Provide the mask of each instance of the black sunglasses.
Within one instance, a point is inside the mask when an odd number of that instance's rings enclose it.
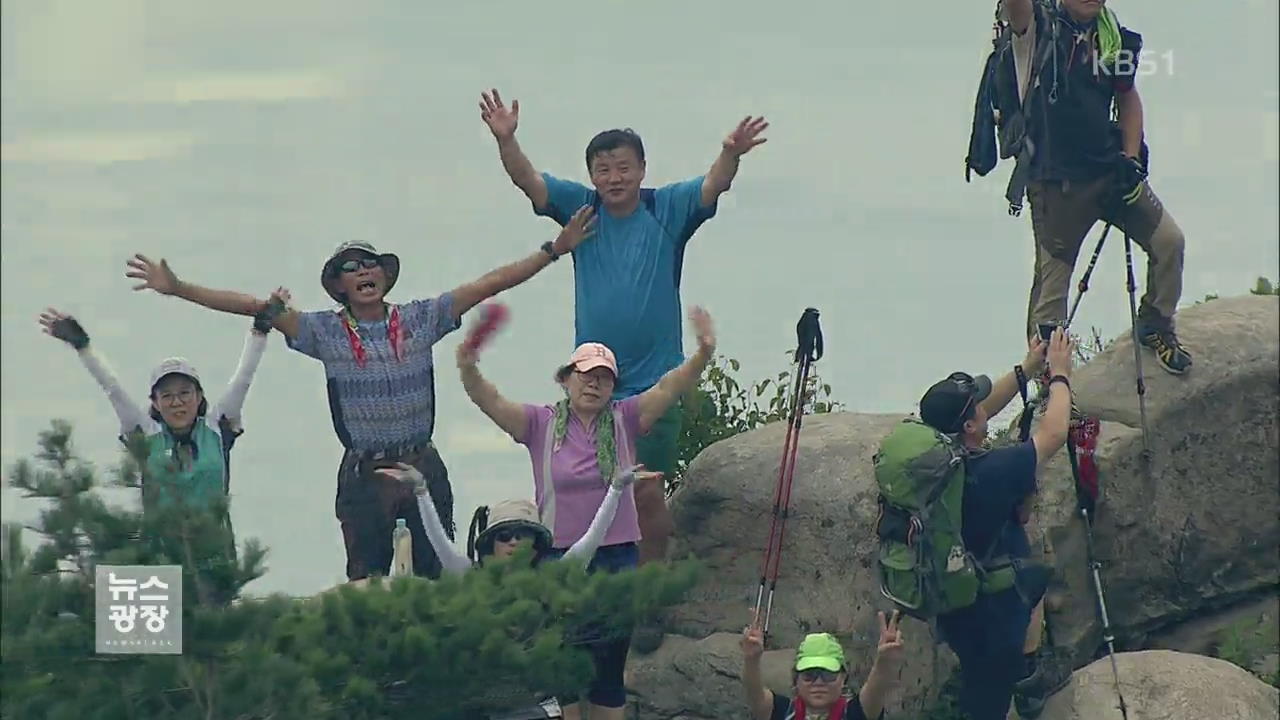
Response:
[[[381,260],[376,257],[369,256],[356,259],[349,259],[343,262],[338,266],[338,270],[343,273],[350,273],[355,272],[362,267],[370,269],[381,265]]]
[[[799,677],[805,681],[811,683],[817,682],[828,683],[834,682],[838,678],[838,673],[823,669],[807,669],[799,673]]]
[[[533,537],[532,533],[523,529],[505,529],[494,532],[494,538],[496,542],[507,543],[517,540]]]

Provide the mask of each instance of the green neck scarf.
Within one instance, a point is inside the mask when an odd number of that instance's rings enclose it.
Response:
[[[1121,48],[1121,38],[1118,21],[1113,11],[1104,6],[1097,20],[1097,31],[1100,59],[1103,64],[1110,64],[1115,62]]]
[[[616,467],[616,450],[614,428],[613,404],[609,403],[598,415],[595,424],[596,456],[603,483],[607,486],[611,481]],[[566,436],[570,413],[568,399],[563,399],[555,405],[553,451],[558,450]]]

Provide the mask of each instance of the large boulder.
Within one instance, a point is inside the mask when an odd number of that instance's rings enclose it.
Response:
[[[1210,718],[1237,720],[1274,720],[1280,716],[1280,691],[1233,664],[1213,658],[1164,650],[1118,653],[1116,660],[1128,720],[1203,720]],[[1040,720],[1122,720],[1111,662],[1104,657],[1075,672],[1069,685],[1049,699]]]
[[[1079,370],[1072,379],[1078,408],[1103,422],[1098,454],[1102,488],[1093,532],[1109,614],[1122,642],[1137,648],[1153,630],[1198,617],[1280,585],[1280,494],[1276,485],[1280,472],[1280,338],[1280,298],[1248,296],[1211,301],[1179,313],[1178,335],[1194,353],[1195,365],[1185,377],[1166,374],[1146,352],[1143,361],[1150,460],[1144,460],[1132,340],[1127,334]],[[1039,500],[1033,515],[1032,536],[1047,538],[1059,579],[1053,595],[1064,601],[1051,615],[1057,642],[1074,650],[1077,663],[1083,663],[1099,645],[1100,629],[1087,565],[1084,526],[1078,515],[1068,459],[1060,452],[1041,475]]]
[[[1277,413],[1280,403],[1277,298],[1218,299],[1179,315],[1179,335],[1196,354],[1196,365],[1186,377],[1169,377],[1145,351],[1147,415],[1155,457],[1148,467],[1140,463],[1141,436],[1136,421],[1132,345],[1124,338],[1080,370],[1072,380],[1081,408],[1105,420],[1098,454],[1105,490],[1095,532],[1112,622],[1124,637],[1136,637],[1280,582]],[[779,422],[717,443],[697,457],[671,504],[677,527],[676,553],[697,555],[709,566],[702,583],[667,617],[667,642],[652,657],[632,656],[631,685],[644,718],[725,717],[743,711],[737,677],[741,665],[736,643],[756,598],[786,426]],[[832,631],[845,643],[855,683],[870,666],[876,639],[875,610],[886,608],[874,570],[876,498],[871,459],[880,441],[903,415],[839,413],[804,418],[780,573],[774,595],[768,647],[784,659],[808,631]],[[1041,475],[1042,497],[1031,526],[1033,540],[1047,534],[1060,575],[1061,608],[1053,614],[1056,640],[1074,650],[1076,666],[1086,663],[1098,646],[1099,637],[1068,466],[1061,458]],[[910,653],[889,710],[912,714],[937,691],[955,662],[925,624],[908,619],[903,625]],[[765,677],[774,690],[787,690],[785,660],[782,669]],[[677,690],[688,683],[698,692]]]

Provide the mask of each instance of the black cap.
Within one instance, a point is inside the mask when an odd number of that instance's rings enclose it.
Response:
[[[920,416],[923,421],[940,432],[952,434],[961,432],[965,420],[969,417],[971,409],[988,397],[992,389],[992,382],[986,375],[972,376],[962,372],[956,372],[929,388],[920,401]]]

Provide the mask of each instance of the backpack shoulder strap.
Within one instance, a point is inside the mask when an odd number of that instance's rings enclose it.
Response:
[[[548,421],[545,433],[542,461],[542,488],[543,502],[540,511],[540,520],[554,535],[556,518],[555,488],[552,476],[552,460],[554,452],[555,432],[555,413],[554,408],[552,416]]]

